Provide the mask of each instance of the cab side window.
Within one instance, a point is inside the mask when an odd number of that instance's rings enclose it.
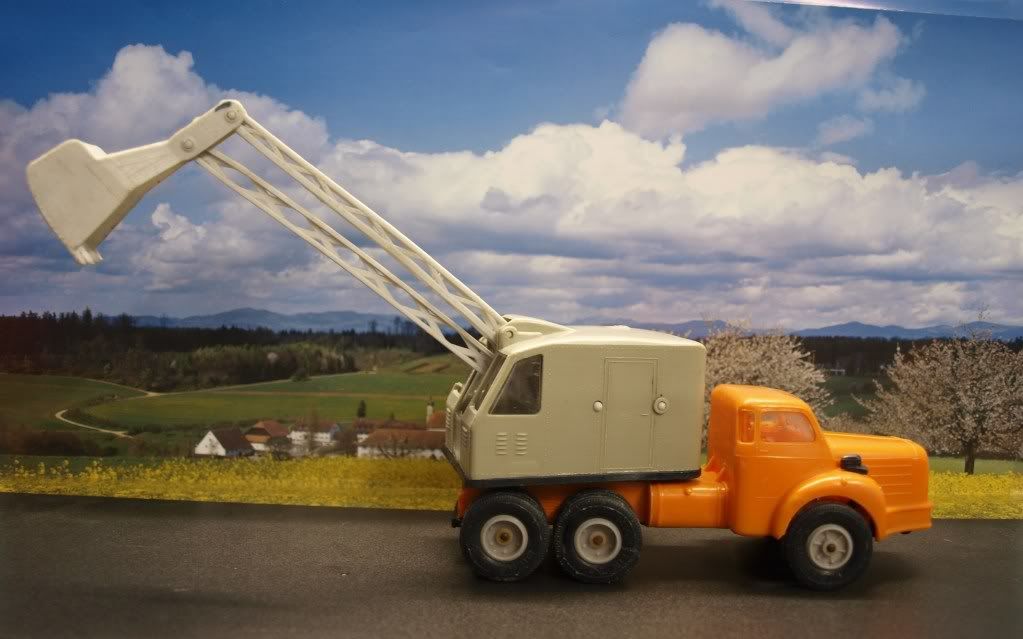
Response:
[[[491,410],[491,414],[506,415],[525,415],[538,413],[540,409],[543,359],[541,355],[536,355],[516,362]]]
[[[797,443],[814,441],[814,431],[807,417],[802,413],[794,411],[768,411],[761,414],[760,421],[760,437],[763,442],[771,442]]]

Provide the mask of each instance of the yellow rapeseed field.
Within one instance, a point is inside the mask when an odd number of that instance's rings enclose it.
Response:
[[[1023,519],[1023,475],[1016,473],[969,475],[951,472],[931,472],[929,492],[934,505],[933,518],[958,518]]]
[[[75,473],[67,461],[50,464],[24,465],[16,461],[0,471],[0,492],[9,492],[226,502],[446,510],[452,507],[459,485],[458,477],[447,463],[427,460],[372,460],[342,457],[330,457],[280,461],[265,459],[222,460],[178,458],[161,461],[153,465],[107,465],[97,461]],[[1023,475],[1012,473],[969,476],[961,473],[931,472],[930,488],[935,518],[990,518],[1023,519]]]
[[[0,472],[0,492],[9,492],[226,502],[418,509],[451,509],[459,486],[458,476],[447,463],[428,460],[370,460],[345,457],[325,457],[283,461],[264,459],[238,459],[230,460],[174,458],[150,466],[134,465],[105,465],[97,460],[79,472],[73,472],[66,461],[52,465],[26,466],[16,462]]]

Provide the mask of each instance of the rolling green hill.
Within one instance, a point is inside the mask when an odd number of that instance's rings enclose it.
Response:
[[[464,381],[466,376],[438,373],[411,374],[399,372],[382,372],[378,373],[355,373],[315,377],[303,382],[286,381],[255,384],[231,388],[227,390],[211,392],[236,394],[240,393],[309,394],[358,395],[384,395],[397,396],[432,397],[436,400],[444,398],[456,381]]]
[[[74,429],[52,417],[59,410],[70,408],[103,398],[118,398],[139,397],[145,394],[137,389],[83,378],[43,375],[0,374],[0,423],[16,426],[44,428]]]
[[[289,420],[308,416],[314,412],[322,419],[349,420],[355,417],[359,399],[367,400],[367,417],[386,418],[392,413],[400,420],[424,419],[426,396],[395,397],[384,394],[372,396],[365,394],[340,395],[333,393],[304,393],[241,391],[204,391],[200,392],[171,394],[123,402],[113,402],[90,407],[86,414],[127,427],[139,427],[148,425],[171,426],[194,424],[211,424],[268,418]]]
[[[322,376],[303,381],[280,381],[188,392],[146,395],[142,390],[81,378],[39,375],[0,374],[0,424],[75,432],[76,436],[137,455],[186,453],[208,427],[230,423],[251,423],[260,419],[294,420],[315,415],[320,419],[347,421],[355,418],[360,400],[366,402],[368,418],[424,421],[429,399],[441,408],[453,383],[464,379],[468,370],[456,359],[445,354],[412,360],[402,358],[374,373],[356,373]],[[55,412],[74,408],[66,417],[88,425],[127,433],[130,437],[122,439],[55,420]]]
[[[177,428],[188,425],[207,425],[267,418],[289,420],[306,417],[314,413],[321,419],[348,420],[355,418],[360,399],[367,403],[367,417],[385,419],[392,415],[399,420],[424,421],[426,402],[431,399],[440,407],[452,385],[466,377],[466,368],[450,356],[436,356],[403,363],[376,373],[353,373],[315,377],[305,381],[281,381],[148,397],[125,402],[109,402],[88,408],[86,414],[129,429],[150,426]]]

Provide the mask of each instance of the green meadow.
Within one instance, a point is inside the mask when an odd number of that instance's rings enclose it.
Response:
[[[143,391],[115,384],[74,377],[40,375],[0,374],[0,423],[38,428],[63,429],[71,428],[53,417],[56,412],[105,398],[116,399],[144,396]]]
[[[355,418],[360,401],[365,401],[368,418],[424,421],[426,403],[432,399],[437,407],[442,406],[449,390],[455,382],[464,379],[465,373],[455,367],[455,372],[423,373],[388,370],[375,373],[352,373],[317,377],[302,381],[280,381],[191,392],[165,394],[126,401],[117,401],[90,406],[85,413],[104,422],[130,428],[153,426],[178,427],[188,425],[203,425],[264,419],[291,420],[316,415],[321,419],[348,420]]]
[[[355,418],[361,395],[314,394],[277,392],[228,391],[218,392],[204,391],[200,392],[163,395],[124,402],[112,402],[87,408],[86,414],[127,428],[153,425],[174,426],[268,419],[289,420],[311,416],[315,413],[319,419],[348,420]],[[378,396],[365,398],[367,405],[367,418],[388,418],[392,413],[398,420],[424,420],[426,398]]]

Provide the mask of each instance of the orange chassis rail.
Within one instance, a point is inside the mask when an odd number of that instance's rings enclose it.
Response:
[[[705,469],[698,479],[672,482],[623,482],[588,484],[558,484],[523,486],[522,490],[532,495],[541,505],[549,521],[553,522],[563,502],[583,489],[603,489],[615,492],[629,504],[642,524],[649,527],[666,528],[728,528],[741,535],[782,537],[793,517],[805,506],[822,501],[830,501],[849,504],[865,515],[870,523],[875,539],[880,540],[892,534],[926,529],[931,526],[931,505],[929,501],[909,506],[886,507],[883,503],[871,503],[870,495],[880,494],[868,485],[860,487],[857,483],[873,483],[868,478],[842,477],[837,483],[849,492],[845,494],[814,495],[806,490],[800,492],[807,496],[801,501],[798,493],[782,500],[741,505],[745,515],[737,518],[729,507],[729,487],[715,472]],[[454,524],[458,525],[471,503],[487,490],[463,487],[456,502]],[[863,496],[861,503],[851,495]]]

